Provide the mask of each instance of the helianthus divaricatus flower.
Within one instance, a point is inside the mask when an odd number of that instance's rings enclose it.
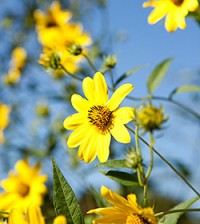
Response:
[[[93,222],[93,224],[156,224],[158,223],[153,210],[151,207],[141,208],[137,203],[135,194],[128,194],[127,199],[123,197],[112,191],[104,186],[102,186],[101,189],[101,193],[102,195],[112,206],[104,208],[99,208],[88,211],[88,214],[93,214],[91,213],[97,214],[102,216],[104,217],[96,218]]]
[[[152,24],[156,23],[164,17],[166,16],[165,23],[165,27],[168,32],[172,32],[176,30],[177,28],[184,29],[186,28],[186,24],[185,19],[189,12],[191,12],[195,11],[198,7],[199,3],[198,4],[198,0],[150,0],[144,3],[143,2],[143,7],[154,7],[154,9],[151,13],[148,18],[148,24]]]
[[[2,103],[0,103],[0,143],[3,143],[5,141],[4,132],[3,134],[4,129],[8,126],[9,122],[10,107],[9,106]]]
[[[42,175],[38,172],[40,172],[40,163],[37,163],[35,166],[31,167],[27,159],[23,159],[25,160],[20,160],[16,163],[15,168],[15,170],[9,173],[9,177],[1,182],[1,187],[3,188],[4,192],[0,193],[0,211],[4,211],[9,212],[12,208],[17,207],[21,207],[25,208],[31,203],[33,203],[40,206],[43,202],[43,197],[46,192],[47,192],[47,187],[43,184],[47,181],[47,177],[46,175]]]
[[[49,50],[55,53],[59,53],[60,57],[60,63],[64,66],[66,70],[73,74],[78,68],[78,63],[83,59],[83,55],[72,54],[70,50],[72,46],[79,46],[81,51],[86,52],[85,47],[91,45],[91,39],[88,33],[83,31],[83,27],[82,24],[75,22],[74,23],[70,21],[72,14],[69,10],[62,10],[59,1],[54,1],[50,6],[47,12],[44,12],[40,10],[36,10],[34,14],[36,22],[36,28],[38,35],[39,40],[43,47],[43,53],[39,61],[44,66],[44,58],[49,58]],[[65,71],[60,68],[60,72],[65,73]]]
[[[88,163],[93,161],[97,155],[101,162],[107,161],[109,154],[109,149],[111,138],[111,134],[118,142],[125,143],[129,143],[131,139],[129,133],[127,129],[124,125],[131,121],[133,118],[133,108],[129,107],[118,108],[123,100],[133,89],[133,85],[128,83],[121,86],[114,92],[110,99],[108,99],[108,88],[104,76],[100,72],[96,72],[93,78],[87,77],[83,80],[82,85],[83,91],[86,99],[81,96],[77,94],[73,94],[71,98],[72,105],[78,113],[72,115],[68,117],[64,120],[64,127],[69,130],[73,130],[68,139],[68,145],[71,149],[79,146],[78,154],[80,159]]]
[[[43,215],[42,214],[40,207],[34,204],[30,204],[26,210],[25,212],[22,208],[13,208],[10,213],[8,219],[8,224],[45,224],[45,219]],[[61,215],[55,218],[53,224],[67,224],[67,220],[66,220],[65,216]]]

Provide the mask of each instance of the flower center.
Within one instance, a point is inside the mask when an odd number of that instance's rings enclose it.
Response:
[[[131,214],[133,215],[128,216],[126,222],[126,224],[151,224],[149,222],[145,220],[142,216],[138,215],[137,215]]]
[[[30,188],[27,184],[23,183],[20,183],[20,185],[18,189],[18,193],[23,197],[25,197],[29,194]]]
[[[105,134],[112,129],[113,125],[112,121],[113,117],[113,115],[109,108],[108,108],[105,106],[92,106],[88,112],[88,116],[90,123],[96,127],[101,134]]]
[[[172,0],[175,5],[180,6],[181,6],[184,0]]]

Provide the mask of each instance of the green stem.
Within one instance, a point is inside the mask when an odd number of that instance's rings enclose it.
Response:
[[[86,54],[82,53],[82,54],[88,63],[89,65],[96,74],[97,70],[94,65]]]
[[[82,79],[72,74],[61,64],[60,63],[61,68],[70,76],[75,79],[79,80],[80,81],[84,81]]]
[[[148,170],[146,174],[146,179],[148,180],[149,177],[152,171],[154,163],[153,148],[152,150],[154,143],[153,134],[154,133],[150,132],[150,142],[149,146],[150,144],[149,150],[150,148],[150,164]]]
[[[155,216],[159,217],[160,216],[164,216],[170,214],[184,212],[184,213],[187,212],[200,212],[200,208],[195,208],[197,209],[176,209],[162,212],[156,213]]]
[[[192,188],[193,193],[194,191],[200,198],[200,193],[193,187],[181,173],[179,173],[179,171],[169,162],[153,147],[152,146],[152,150],[167,164],[177,175],[181,179],[188,185],[191,190]],[[140,136],[139,137],[139,138],[143,143],[149,147],[150,147],[149,143],[146,141]],[[134,130],[133,130],[126,125],[125,125],[129,131],[131,131],[135,136],[135,134]]]

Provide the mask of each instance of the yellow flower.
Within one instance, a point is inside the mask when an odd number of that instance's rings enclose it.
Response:
[[[59,63],[64,66],[66,70],[72,74],[77,70],[77,66],[79,62],[83,59],[83,55],[81,55],[82,51],[82,48],[87,46],[91,44],[91,40],[89,34],[83,31],[83,26],[79,23],[73,23],[69,21],[71,17],[71,13],[68,11],[63,11],[60,7],[60,3],[56,2],[53,2],[46,14],[40,10],[36,10],[35,14],[36,22],[36,26],[38,33],[38,37],[40,42],[44,47],[44,52],[41,56],[39,62],[46,67],[51,68],[56,64],[51,63],[55,58],[55,56],[59,56]],[[54,68],[54,73],[57,78],[64,73],[62,68],[58,67]],[[79,46],[81,50],[78,56],[76,51],[76,56],[71,52],[72,46]]]
[[[0,119],[1,117],[0,122],[0,143],[3,143],[5,140],[4,133],[3,135],[3,130],[8,126],[9,122],[10,107],[4,104],[0,103]]]
[[[157,224],[157,221],[152,208],[151,207],[143,208],[138,205],[136,199],[136,195],[134,194],[128,194],[127,199],[115,193],[109,189],[102,185],[101,189],[101,193],[104,198],[111,204],[114,206],[103,208],[99,208],[88,211],[88,214],[94,213],[100,215],[104,216],[99,218],[98,218],[93,221],[94,224],[115,224],[113,223],[122,224]]]
[[[10,67],[8,72],[4,77],[4,82],[8,84],[14,84],[18,82],[21,76],[21,72],[25,64],[27,56],[26,50],[24,48],[20,47],[16,47],[12,52],[11,56]]]
[[[24,209],[18,208],[13,208],[10,213],[9,215],[8,224],[45,224],[45,220],[42,214],[40,207],[34,204],[31,204],[27,207],[29,208],[25,211],[22,210]],[[67,221],[65,217],[61,215],[55,218],[53,224],[67,224]]]
[[[47,13],[41,12],[43,11],[37,10],[35,12],[36,26],[38,33],[39,39],[42,45],[46,47],[52,47],[61,46],[67,48],[70,44],[74,43],[83,46],[89,45],[91,42],[91,40],[88,34],[83,32],[83,29],[81,24],[77,23],[70,23],[69,21],[71,17],[71,12],[67,11],[63,11],[60,7],[60,3],[56,2],[53,2],[50,7]]]
[[[131,121],[133,118],[133,108],[127,107],[118,108],[125,97],[131,92],[133,88],[133,84],[124,84],[115,91],[110,99],[108,101],[108,87],[105,80],[104,76],[98,71],[94,76],[94,78],[87,77],[83,80],[82,85],[83,91],[87,99],[77,94],[73,94],[71,100],[73,106],[78,113],[72,115],[68,117],[64,120],[64,126],[66,129],[73,130],[68,139],[68,147],[73,148],[79,146],[78,154],[80,159],[88,163],[93,161],[97,155],[101,162],[107,161],[109,154],[109,147],[111,139],[111,134],[118,142],[125,143],[129,143],[131,139],[128,131],[124,125]]]
[[[156,23],[164,17],[166,16],[165,25],[165,27],[168,32],[172,32],[176,30],[177,28],[184,29],[186,28],[186,25],[185,18],[188,14],[188,12],[192,12],[196,10],[197,9],[199,4],[197,0],[149,0],[143,4],[143,7],[153,7],[155,8],[151,13],[148,18],[148,24],[152,24]]]
[[[0,210],[6,211],[10,211],[13,207],[21,207],[26,208],[30,203],[34,203],[37,205],[41,205],[43,202],[43,196],[47,191],[47,187],[43,184],[47,181],[47,176],[45,175],[41,175],[39,174],[40,170],[40,164],[38,163],[33,167],[31,167],[27,159],[25,159],[17,162],[15,166],[15,171],[13,171],[9,173],[9,177],[1,182],[1,186],[4,190],[5,191],[0,194]]]
[[[147,104],[149,105],[144,105],[139,108],[137,112],[138,113],[137,118],[137,120],[139,124],[144,130],[148,131],[152,131],[156,129],[160,129],[161,125],[167,120],[167,116],[164,116],[163,113],[163,109],[162,107],[158,108],[152,105],[153,104]]]
[[[57,1],[52,2],[52,3],[48,9],[47,13],[44,12],[40,10],[36,10],[34,13],[34,15],[36,22],[36,28],[40,30],[41,29],[49,29],[49,30],[53,28],[62,26],[68,23],[71,18],[72,15],[70,11],[66,10],[62,10],[59,2]]]
[[[50,69],[55,78],[58,78],[63,75],[66,74],[65,69],[70,73],[72,74],[78,69],[77,64],[80,60],[80,58],[79,56],[75,57],[70,54],[66,49],[52,48],[44,48],[43,53],[40,55],[39,64],[43,65],[46,69]],[[64,68],[63,70],[62,65]]]

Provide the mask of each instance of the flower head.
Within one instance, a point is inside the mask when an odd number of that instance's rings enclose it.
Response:
[[[0,143],[2,143],[6,140],[5,139],[3,131],[7,126],[9,124],[9,120],[10,108],[9,106],[4,104],[0,103],[0,119],[1,117],[0,122]]]
[[[78,154],[80,159],[86,162],[92,162],[97,155],[101,162],[106,161],[109,155],[109,147],[111,139],[111,134],[118,142],[125,143],[129,143],[131,139],[128,131],[124,125],[131,121],[133,118],[133,108],[129,107],[125,107],[119,108],[120,105],[124,98],[131,92],[133,88],[133,84],[125,84],[121,86],[115,91],[110,99],[108,99],[108,87],[105,80],[104,76],[98,71],[93,78],[87,77],[83,80],[82,85],[83,91],[85,95],[86,99],[81,96],[77,94],[73,94],[71,100],[73,106],[78,113],[72,115],[66,118],[64,122],[64,126],[66,129],[73,130],[68,139],[68,145],[71,149],[79,146]]]
[[[165,27],[168,32],[172,32],[176,30],[177,28],[184,29],[186,28],[186,25],[185,18],[188,14],[188,12],[192,12],[196,10],[197,9],[199,4],[197,0],[149,0],[143,4],[143,7],[154,7],[154,9],[151,13],[148,18],[148,24],[152,24],[156,23],[164,17],[166,16],[165,23]]]
[[[139,108],[137,112],[137,121],[141,128],[142,128],[146,131],[152,131],[158,129],[160,129],[161,125],[167,120],[167,116],[164,116],[163,112],[163,108],[162,107],[158,108],[149,103],[148,105],[144,105]]]
[[[41,56],[39,63],[43,64],[46,67],[51,68],[53,67],[55,75],[59,77],[64,72],[59,65],[61,65],[69,72],[73,74],[77,69],[78,67],[77,65],[83,58],[82,52],[85,52],[84,46],[85,47],[91,44],[91,40],[89,34],[83,31],[83,26],[79,23],[73,23],[69,21],[72,15],[69,11],[61,9],[59,2],[53,2],[50,7],[47,13],[37,10],[35,12],[36,26],[40,43],[44,46],[44,52]],[[74,51],[74,46],[76,46],[76,51]]]
[[[45,224],[45,220],[42,214],[40,207],[34,204],[30,204],[26,210],[25,211],[21,208],[13,208],[10,213],[8,218],[9,220],[8,224]],[[55,218],[53,224],[67,224],[67,221],[65,217],[61,215]]]
[[[9,173],[9,177],[1,182],[1,186],[4,190],[4,192],[0,194],[0,210],[9,211],[13,208],[16,207],[20,207],[27,208],[27,206],[31,203],[33,203],[37,205],[41,205],[43,202],[43,196],[47,191],[47,187],[43,184],[47,181],[47,176],[45,175],[41,175],[39,174],[40,168],[40,164],[38,163],[33,167],[31,167],[27,159],[25,159],[17,162],[15,166],[15,170],[13,173],[13,171]]]
[[[157,221],[152,208],[151,207],[143,208],[138,205],[136,199],[136,195],[134,194],[128,194],[127,199],[115,193],[109,189],[102,185],[101,189],[101,193],[104,198],[111,204],[114,206],[103,208],[99,208],[88,211],[88,214],[94,213],[100,215],[104,216],[99,218],[98,218],[93,221],[94,224],[111,224],[115,223],[120,224],[157,224]]]

